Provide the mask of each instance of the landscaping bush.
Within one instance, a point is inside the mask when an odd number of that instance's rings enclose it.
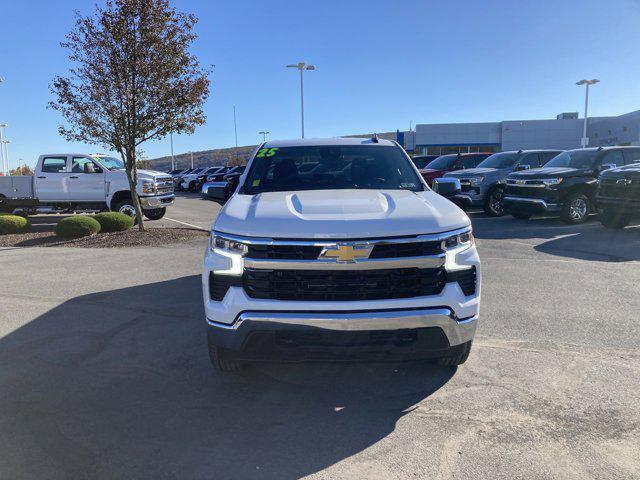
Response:
[[[9,234],[22,233],[28,231],[30,227],[30,223],[26,218],[16,215],[0,214],[0,234]]]
[[[107,232],[119,232],[129,230],[134,224],[134,218],[125,214],[117,212],[107,212],[103,213],[98,213],[92,217],[99,223],[101,227],[100,231],[104,233]]]
[[[101,230],[101,225],[92,217],[79,215],[79,216],[68,217],[63,219],[56,225],[55,232],[56,235],[63,238],[78,238],[93,235],[97,233]]]

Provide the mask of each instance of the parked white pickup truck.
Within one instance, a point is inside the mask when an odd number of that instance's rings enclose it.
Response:
[[[224,204],[213,226],[203,265],[202,286],[211,362],[223,371],[237,371],[243,362],[267,360],[383,359],[407,356],[431,360],[446,366],[460,365],[467,359],[478,321],[480,297],[480,264],[467,214],[428,187],[409,157],[397,143],[372,137],[266,142],[259,147],[234,188],[226,182],[211,183],[206,190],[207,197]]]
[[[38,160],[34,176],[0,177],[0,211],[30,214],[112,210],[135,216],[135,211],[124,165],[120,159],[104,155],[70,154],[42,154]],[[138,178],[137,191],[145,217],[151,220],[163,218],[167,207],[174,203],[173,178],[165,173],[152,171],[138,170]]]

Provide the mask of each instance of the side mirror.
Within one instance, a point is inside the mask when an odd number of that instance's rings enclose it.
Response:
[[[605,163],[607,164],[602,164],[600,171],[603,171],[615,168],[617,168],[617,164],[609,163]]]
[[[445,197],[451,197],[461,193],[461,187],[460,180],[456,178],[448,178],[440,178],[434,179],[432,189],[437,193]]]
[[[231,196],[230,190],[228,182],[212,182],[206,186],[206,192],[203,192],[205,197],[223,206]]]
[[[83,168],[85,174],[91,174],[96,173],[96,169],[94,164],[92,162],[88,162],[86,163],[85,163]]]
[[[519,171],[529,170],[531,168],[530,165],[524,164],[520,164],[515,167],[514,171],[518,172]]]

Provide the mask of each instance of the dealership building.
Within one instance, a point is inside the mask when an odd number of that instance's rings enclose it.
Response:
[[[558,115],[556,119],[538,120],[523,120],[477,123],[435,124],[417,124],[414,131],[406,132],[397,131],[397,140],[411,154],[440,154],[464,152],[493,152],[526,149],[569,149],[580,148],[584,125],[584,118],[578,118],[578,113],[565,113]],[[640,145],[640,110],[614,117],[594,117],[588,119],[587,128],[588,146],[627,145]]]

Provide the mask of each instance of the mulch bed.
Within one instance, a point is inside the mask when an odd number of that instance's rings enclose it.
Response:
[[[98,248],[145,247],[154,247],[186,243],[194,243],[206,239],[210,233],[201,230],[181,228],[148,228],[145,232],[141,232],[134,227],[126,232],[102,233],[93,236],[70,240],[62,240],[51,232],[31,232],[19,234],[0,235],[0,247],[65,247]]]

